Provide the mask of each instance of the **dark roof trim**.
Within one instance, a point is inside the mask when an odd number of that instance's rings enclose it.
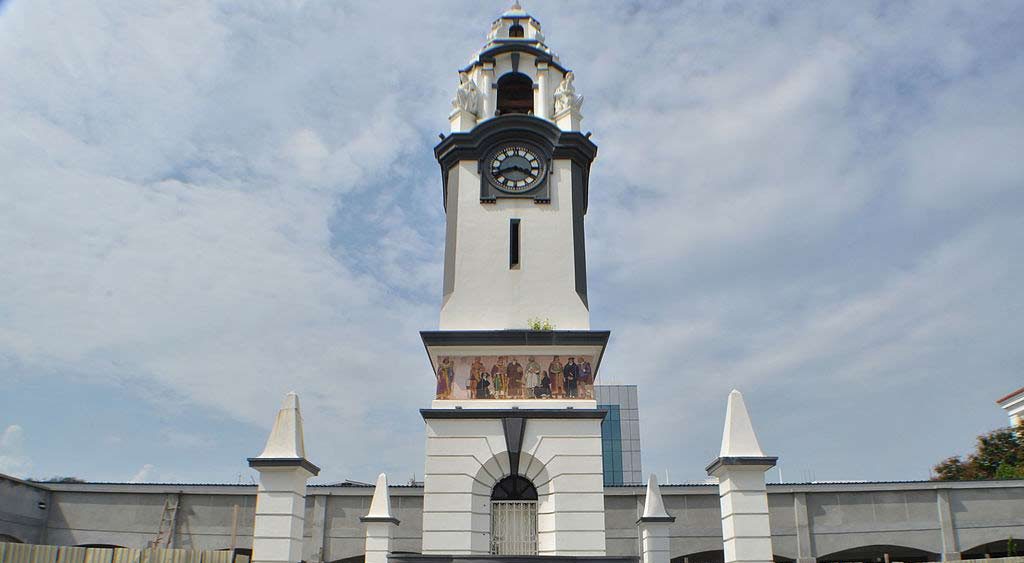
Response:
[[[319,475],[320,468],[304,458],[248,458],[249,466],[254,468],[267,467],[301,467],[307,470],[314,476]]]
[[[505,42],[503,41],[481,52],[476,60],[460,70],[460,72],[468,72],[477,66],[481,66],[485,62],[495,62],[495,57],[499,55],[511,52],[521,52],[530,54],[536,57],[537,61],[548,63],[550,67],[555,68],[564,73],[570,71],[555,61],[551,53],[537,47],[526,42]]]
[[[706,467],[707,474],[711,474],[718,469],[723,466],[745,465],[750,466],[763,466],[767,468],[774,467],[779,457],[766,456],[760,457],[749,456],[730,456],[728,457],[720,457],[715,460]]]
[[[400,525],[400,521],[396,518],[392,517],[377,517],[363,516],[359,518],[361,522],[368,523],[383,522],[388,523],[392,523],[396,525]]]
[[[644,523],[664,522],[668,523],[675,522],[676,518],[672,516],[667,516],[663,517],[642,517],[637,520],[637,525]]]
[[[525,329],[515,330],[465,331],[421,331],[421,338],[427,348],[439,346],[592,346],[606,347],[611,331],[538,331]]]
[[[424,420],[437,419],[502,419],[512,417],[530,419],[604,419],[608,411],[604,409],[565,409],[419,409]]]

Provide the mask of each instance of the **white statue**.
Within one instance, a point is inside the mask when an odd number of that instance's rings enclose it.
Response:
[[[480,99],[479,92],[474,81],[470,80],[466,72],[459,72],[460,82],[455,97],[452,101],[453,108],[464,111],[473,115],[478,115]]]
[[[554,93],[554,108],[556,113],[563,111],[570,108],[578,112],[582,106],[583,102],[583,96],[577,96],[573,82],[574,80],[574,74],[570,71],[565,76]]]

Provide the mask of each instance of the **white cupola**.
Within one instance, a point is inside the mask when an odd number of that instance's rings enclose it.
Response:
[[[459,84],[452,102],[453,109],[450,115],[451,132],[468,132],[481,122],[500,115],[517,114],[533,115],[551,121],[564,131],[578,131],[582,117],[580,110],[584,98],[576,94],[573,73],[562,65],[558,56],[545,44],[540,22],[528,14],[517,1],[493,23],[484,45],[459,73]]]

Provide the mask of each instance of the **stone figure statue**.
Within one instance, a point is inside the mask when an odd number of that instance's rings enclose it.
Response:
[[[577,96],[574,85],[574,73],[570,71],[566,74],[556,90],[554,94],[554,105],[556,113],[566,110],[568,107],[578,112],[581,108],[583,103],[583,96]]]
[[[474,81],[470,80],[466,72],[459,72],[460,82],[455,97],[452,101],[453,108],[467,112],[473,115],[478,115],[480,99],[479,92]]]

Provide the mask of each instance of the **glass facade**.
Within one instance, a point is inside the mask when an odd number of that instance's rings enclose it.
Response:
[[[637,389],[636,385],[595,385],[595,396],[599,408],[607,410],[608,414],[602,423],[603,472],[605,485],[618,485],[643,482],[641,462]]]

